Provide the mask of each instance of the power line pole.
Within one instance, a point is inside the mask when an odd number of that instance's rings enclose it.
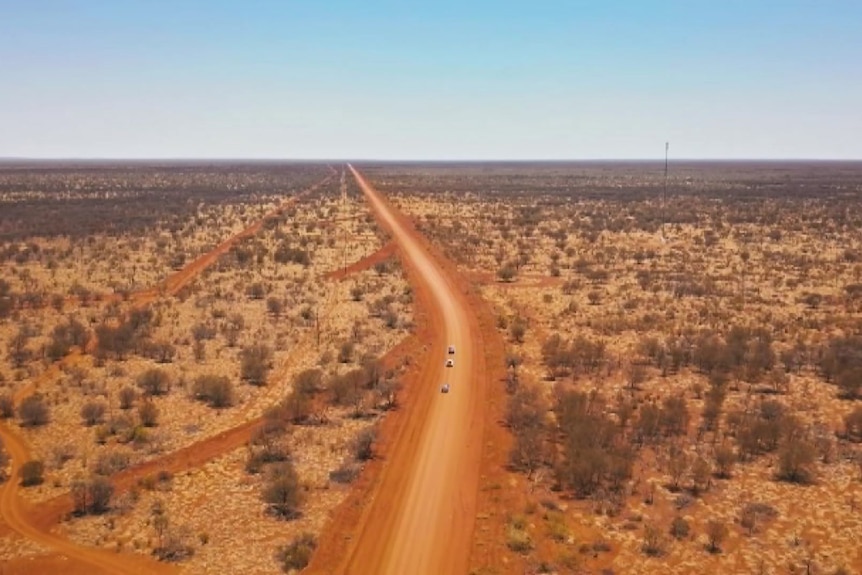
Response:
[[[664,186],[661,207],[661,232],[662,242],[666,241],[664,234],[664,225],[667,218],[666,213],[668,178],[668,160],[669,142],[666,141],[665,146],[664,180]]]

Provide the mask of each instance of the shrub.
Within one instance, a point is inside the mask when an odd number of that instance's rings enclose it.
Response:
[[[337,483],[344,484],[350,483],[356,479],[361,470],[361,466],[353,462],[348,462],[344,463],[337,469],[329,473],[329,479]]]
[[[352,359],[354,350],[354,346],[353,342],[349,341],[345,341],[341,345],[338,356],[338,361],[341,363],[349,363]]]
[[[796,483],[810,483],[814,477],[814,465],[816,458],[816,449],[811,441],[803,437],[788,437],[781,445],[778,455],[778,478],[785,481]]]
[[[98,475],[109,476],[128,467],[130,460],[129,454],[122,451],[108,451],[100,453],[95,464],[95,471]]]
[[[133,405],[137,395],[136,391],[132,387],[126,386],[120,390],[119,395],[120,408],[124,410],[130,409]]]
[[[511,263],[507,263],[497,270],[497,275],[500,280],[504,282],[511,282],[515,278],[517,271],[515,266]]]
[[[686,538],[690,532],[690,527],[687,521],[682,516],[676,516],[671,524],[670,531],[671,536],[678,540]]]
[[[8,393],[3,393],[5,394],[0,395],[0,419],[6,419],[14,417],[15,412],[14,399],[12,395]]]
[[[0,440],[0,482],[5,481],[6,477],[6,468],[9,462],[9,456],[5,450],[2,440]]]
[[[266,294],[266,290],[262,283],[256,282],[249,286],[247,290],[247,294],[250,299],[258,300],[263,299]]]
[[[277,561],[281,564],[283,571],[288,572],[305,568],[308,564],[317,545],[314,535],[307,533],[303,533],[288,544],[278,549],[276,556]]]
[[[533,549],[533,542],[529,534],[524,530],[515,525],[510,523],[507,528],[506,537],[507,546],[516,553],[525,554]]]
[[[298,476],[292,464],[288,461],[282,463],[274,464],[270,469],[266,484],[263,491],[263,500],[269,505],[272,512],[279,517],[287,519],[292,519],[297,517],[299,513],[299,508],[302,503],[303,499]]]
[[[723,522],[712,520],[708,523],[706,530],[707,540],[708,538],[707,548],[710,553],[717,553],[721,552],[721,546],[729,533],[727,526]]]
[[[275,318],[279,318],[283,312],[284,309],[284,305],[282,301],[276,297],[272,296],[267,299],[267,311],[275,317]]]
[[[86,425],[91,426],[102,422],[106,409],[105,403],[92,401],[84,405],[81,410],[81,415]]]
[[[319,369],[307,369],[301,372],[294,377],[293,388],[296,392],[306,395],[312,395],[318,392],[322,389],[323,372]]]
[[[853,441],[862,441],[862,406],[857,406],[851,413],[846,416],[844,420],[845,428],[845,433],[847,438]]]
[[[648,524],[644,529],[644,540],[642,548],[643,552],[650,556],[659,556],[664,554],[665,550],[665,539],[661,531],[656,526]]]
[[[71,484],[71,494],[73,501],[74,514],[83,515],[88,513],[97,514],[105,513],[109,509],[114,490],[113,484],[105,477],[96,475],[89,481],[76,481]]]
[[[146,395],[155,396],[165,395],[169,392],[171,384],[169,375],[163,370],[156,368],[152,368],[140,375],[137,380],[138,387],[141,388]]]
[[[225,376],[209,375],[201,375],[195,381],[193,391],[195,398],[206,403],[212,407],[217,408],[223,408],[232,405],[234,400],[234,396],[233,387],[229,378]]]
[[[352,445],[352,451],[354,456],[357,461],[365,461],[370,460],[373,456],[373,444],[376,438],[377,432],[376,427],[371,426],[359,432],[354,439]]]
[[[30,460],[23,464],[19,471],[21,485],[25,487],[39,485],[44,481],[44,465],[42,461],[38,460]]]
[[[267,375],[272,366],[270,365],[272,354],[271,349],[265,345],[259,344],[242,350],[240,355],[241,359],[241,375],[242,379],[254,385],[260,386],[265,384]]]
[[[159,413],[158,408],[152,400],[147,399],[138,407],[138,414],[142,425],[146,427],[156,427]]]
[[[108,479],[103,477],[94,477],[91,481],[88,487],[89,499],[89,508],[92,513],[97,514],[103,513],[109,509],[111,499],[114,492],[114,487]]]
[[[49,408],[43,397],[39,394],[35,394],[24,399],[18,409],[18,413],[21,420],[21,425],[25,427],[32,427],[44,425],[49,422]]]

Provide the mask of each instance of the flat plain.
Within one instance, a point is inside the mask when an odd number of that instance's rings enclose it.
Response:
[[[82,552],[73,559],[89,563],[94,548],[154,557],[187,573],[208,573],[216,566],[229,572],[270,573],[307,555],[329,512],[340,502],[371,453],[378,418],[394,405],[401,367],[383,360],[412,329],[411,294],[401,270],[351,178],[326,164],[4,165],[0,175],[2,273],[0,277],[0,339],[5,343],[0,375],[3,443],[18,456],[4,461],[4,522],[0,552],[13,569],[38,571],[51,563],[57,537],[80,544]],[[28,538],[33,525],[42,535]]]
[[[475,470],[479,488],[465,496],[474,510],[469,573],[862,573],[862,230],[862,163],[673,162],[667,179],[659,162],[355,164],[365,179],[402,214],[406,233],[427,252],[472,318],[473,377],[483,380],[477,420],[483,439]],[[418,440],[398,441],[401,433],[423,435],[421,402],[439,394],[436,372],[422,367],[442,319],[421,306],[415,275],[345,164],[253,163],[0,164],[0,430],[5,447],[0,556],[10,572],[70,571],[275,573],[304,567],[322,540],[319,572],[332,572],[378,478],[409,470]]]
[[[509,402],[502,417],[511,442],[506,460],[484,470],[472,561],[473,573],[616,572],[853,573],[862,570],[859,540],[862,535],[862,331],[862,166],[858,163],[685,162],[672,164],[666,181],[660,162],[523,164],[415,164],[364,166],[372,183],[402,209],[494,308],[497,333],[506,340],[504,383]]]

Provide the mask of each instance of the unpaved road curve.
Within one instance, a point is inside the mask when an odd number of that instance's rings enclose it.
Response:
[[[340,571],[355,575],[454,574],[467,573],[475,514],[482,435],[482,404],[485,383],[479,372],[477,323],[463,296],[409,229],[402,224],[401,217],[366,181],[353,167],[349,167],[382,224],[387,227],[401,248],[407,264],[415,270],[421,288],[429,293],[430,315],[434,336],[427,349],[429,363],[418,379],[418,406],[407,416],[410,420],[391,450]],[[448,344],[456,345],[455,367],[444,368]],[[451,382],[450,394],[439,393],[443,381]]]
[[[13,460],[12,471],[0,492],[0,508],[5,524],[28,539],[46,546],[70,559],[83,562],[91,566],[91,573],[128,574],[174,573],[175,569],[171,566],[159,563],[147,557],[125,554],[121,555],[88,547],[82,547],[62,537],[40,529],[32,524],[27,507],[18,499],[17,488],[17,476],[19,468],[27,456],[27,449],[21,437],[7,428],[8,433],[4,435],[5,448]]]

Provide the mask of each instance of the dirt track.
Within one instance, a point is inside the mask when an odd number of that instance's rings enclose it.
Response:
[[[339,572],[355,574],[453,574],[467,572],[475,512],[483,427],[482,406],[485,391],[484,364],[479,358],[477,322],[464,297],[422,246],[411,229],[403,224],[402,217],[351,167],[353,173],[383,225],[392,233],[418,283],[415,288],[427,293],[433,340],[428,342],[424,368],[416,384],[416,399],[403,416],[406,421],[388,455],[382,473],[374,488],[371,501],[363,513]],[[446,346],[456,345],[455,368],[445,368]],[[446,395],[439,393],[443,381],[451,383],[451,392]]]

